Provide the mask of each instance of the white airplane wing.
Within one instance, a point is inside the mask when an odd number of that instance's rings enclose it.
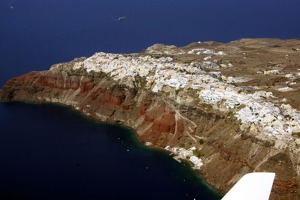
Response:
[[[275,173],[270,173],[259,172],[255,173],[250,173],[243,176],[231,189],[222,199],[223,200],[268,200],[269,198],[273,183],[275,177]]]

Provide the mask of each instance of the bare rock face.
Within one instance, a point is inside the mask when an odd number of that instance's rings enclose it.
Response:
[[[189,160],[191,164],[206,180],[209,184],[222,193],[226,192],[246,173],[257,171],[276,172],[276,177],[270,199],[299,199],[300,157],[295,145],[293,150],[289,145],[289,140],[284,142],[272,136],[264,137],[259,133],[260,127],[255,124],[244,124],[234,115],[235,109],[222,106],[223,101],[219,100],[212,104],[198,98],[203,94],[193,91],[198,85],[192,85],[192,88],[178,86],[178,81],[172,79],[165,74],[161,75],[167,80],[159,79],[167,85],[160,86],[152,82],[159,71],[151,71],[153,68],[133,68],[140,71],[138,75],[134,72],[132,76],[119,76],[124,73],[124,68],[116,69],[110,71],[106,68],[102,71],[92,67],[98,63],[94,58],[87,64],[82,62],[83,58],[71,62],[54,65],[49,71],[37,72],[32,72],[10,80],[5,84],[0,92],[0,100],[5,101],[22,101],[39,103],[48,102],[57,103],[68,106],[79,111],[95,120],[123,125],[134,129],[140,141],[149,146],[169,150],[183,159]],[[226,44],[215,43],[211,42],[200,44],[194,43],[185,47],[179,48],[173,46],[168,48],[160,45],[148,49],[140,54],[128,55],[130,59],[135,59],[141,56],[143,60],[154,57],[162,58],[162,62],[168,62],[170,69],[174,71],[174,65],[165,59],[165,54],[172,56],[173,62],[184,64],[193,62],[193,68],[197,59],[211,60],[217,56],[223,56],[221,61],[212,61],[222,69],[224,76],[232,71],[232,75],[247,77],[247,81],[230,83],[228,76],[222,78],[213,68],[212,72],[209,63],[199,66],[205,69],[205,73],[211,73],[210,77],[219,76],[213,80],[223,82],[219,87],[224,87],[224,78],[226,83],[246,90],[238,90],[239,94],[251,89],[250,84],[262,84],[263,79],[261,74],[256,74],[251,78],[252,69],[247,69],[247,63],[251,60],[251,65],[261,66],[265,63],[259,64],[258,60],[262,61],[261,54],[273,55],[262,50],[266,46],[276,53],[285,51],[282,45],[285,41],[275,40],[242,40]],[[203,73],[185,65],[179,71],[187,74],[186,77],[191,77],[196,72],[198,77]],[[275,86],[281,88],[280,84],[287,79],[298,84],[296,79],[274,77],[278,75],[268,75],[269,80],[276,81]],[[274,127],[280,125],[277,119],[266,114],[263,123],[275,123]],[[294,47],[289,46],[288,52],[292,62],[300,67],[293,59],[298,50]],[[294,130],[297,124],[290,120],[288,122]],[[292,97],[286,100],[297,107]],[[114,54],[111,63],[118,57]],[[268,92],[277,89],[269,87]],[[278,92],[277,97],[286,93]],[[192,157],[197,157],[197,161],[190,159]],[[281,66],[277,62],[276,70]],[[293,69],[285,69],[290,73]],[[248,70],[250,74],[242,74]],[[292,88],[296,89],[296,85],[292,84]],[[276,44],[281,47],[271,47]],[[293,42],[287,42],[290,46]],[[163,47],[161,52],[159,47]],[[155,60],[151,60],[152,65]],[[229,63],[233,63],[234,67]]]

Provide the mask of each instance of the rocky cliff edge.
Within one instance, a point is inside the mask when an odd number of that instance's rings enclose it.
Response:
[[[300,173],[300,91],[300,40],[254,39],[243,39],[226,44],[211,42],[197,42],[183,47],[167,46],[159,44],[150,47],[142,52],[134,54],[121,54],[97,53],[88,58],[79,58],[67,63],[54,64],[48,71],[32,72],[9,80],[0,91],[1,101],[51,102],[69,106],[98,121],[121,124],[133,128],[141,142],[148,146],[164,149],[178,160],[188,160],[193,168],[203,176],[209,184],[222,193],[227,192],[244,174],[257,171],[275,172],[276,176],[270,199],[300,199],[299,183]]]

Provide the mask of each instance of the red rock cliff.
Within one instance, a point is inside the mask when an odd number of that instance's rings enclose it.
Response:
[[[45,72],[32,72],[10,80],[3,87],[0,94],[1,99],[6,101],[49,102],[59,103],[74,108],[96,120],[121,124],[133,128],[142,142],[155,147],[163,148],[167,146],[189,148],[196,145],[198,154],[202,159],[204,164],[199,171],[207,182],[222,193],[226,192],[243,174],[255,171],[271,171],[276,172],[276,179],[272,190],[271,199],[299,199],[299,179],[296,172],[298,166],[299,169],[300,162],[293,153],[276,149],[271,142],[260,140],[241,131],[238,123],[234,118],[200,106],[178,104],[166,96],[159,94],[153,94],[138,87],[130,88],[114,81],[107,76],[91,76],[77,72],[58,72],[49,71]]]

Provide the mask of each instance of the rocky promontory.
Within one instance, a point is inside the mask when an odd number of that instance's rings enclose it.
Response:
[[[78,58],[70,62],[53,65],[48,71],[32,72],[9,80],[0,91],[0,100],[5,101],[20,101],[40,103],[49,102],[69,106],[98,121],[119,124],[133,128],[141,142],[148,146],[164,149],[178,160],[187,160],[195,170],[203,176],[208,183],[222,193],[226,192],[245,174],[251,172],[275,172],[276,176],[270,199],[300,199],[299,179],[300,175],[300,40],[256,39],[242,39],[225,44],[214,42],[197,42],[183,47],[169,46],[158,44],[150,47],[140,53],[130,54],[97,53],[88,58]]]

